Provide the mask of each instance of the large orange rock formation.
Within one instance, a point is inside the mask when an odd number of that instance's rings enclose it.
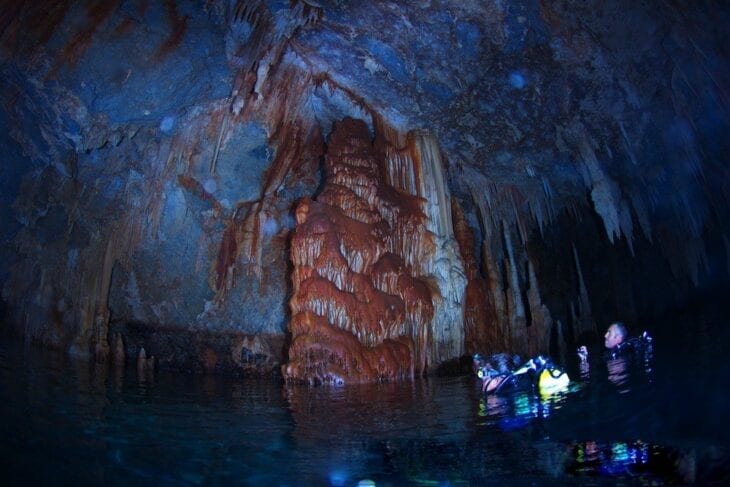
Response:
[[[371,143],[367,126],[361,121],[346,119],[337,124],[331,136],[325,163],[325,184],[316,201],[307,198],[300,203],[296,211],[297,226],[291,244],[293,295],[290,304],[292,318],[289,328],[292,335],[288,362],[283,371],[286,379],[310,382],[366,382],[409,378],[424,371],[428,364],[432,317],[434,312],[431,283],[416,274],[422,256],[433,253],[433,234],[426,229],[425,200],[395,189],[385,183],[382,166]]]

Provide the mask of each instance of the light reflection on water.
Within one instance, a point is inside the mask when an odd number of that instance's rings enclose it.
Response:
[[[617,369],[611,364],[595,367],[586,375],[575,369],[570,376],[582,378],[563,394],[544,396],[531,389],[484,397],[474,377],[432,378],[411,383],[336,387],[283,386],[275,381],[182,376],[165,373],[138,374],[136,369],[74,362],[61,355],[4,344],[0,346],[0,402],[2,445],[0,449],[5,478],[17,482],[120,484],[132,482],[173,484],[230,483],[242,485],[356,485],[360,479],[373,479],[377,485],[583,484],[587,483],[679,483],[727,477],[728,468],[713,477],[702,473],[703,464],[715,469],[728,459],[725,438],[716,440],[700,427],[696,435],[683,430],[667,400],[677,393],[656,377],[664,371]]]

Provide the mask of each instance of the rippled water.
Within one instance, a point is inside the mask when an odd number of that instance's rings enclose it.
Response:
[[[727,483],[730,479],[726,392],[728,365],[705,355],[678,365],[673,354],[657,352],[653,361],[626,369],[599,362],[585,375],[577,368],[569,370],[575,383],[565,395],[542,397],[531,390],[484,397],[474,376],[433,378],[409,384],[335,387],[286,387],[274,381],[192,377],[159,371],[152,377],[138,377],[135,368],[122,369],[72,361],[63,356],[4,342],[0,347],[0,400],[3,480],[14,483],[115,484],[221,484],[291,486],[297,485],[352,486],[367,478],[379,485],[547,485],[640,484]]]

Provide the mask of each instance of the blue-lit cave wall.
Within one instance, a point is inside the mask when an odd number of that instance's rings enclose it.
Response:
[[[566,340],[620,318],[639,328],[659,325],[660,317],[702,297],[719,303],[730,269],[728,138],[730,99],[726,35],[730,9],[722,3],[521,1],[410,2],[202,1],[12,1],[0,14],[0,274],[4,327],[34,341],[85,356],[114,353],[119,340],[128,359],[144,348],[163,366],[188,370],[273,372],[285,359],[291,290],[289,245],[296,203],[320,188],[319,168],[333,122],[346,116],[363,119],[374,137],[420,129],[432,133],[441,147],[447,183],[472,232],[474,257],[492,301],[517,296],[549,310],[554,348],[559,320]],[[498,320],[514,323],[511,308]]]

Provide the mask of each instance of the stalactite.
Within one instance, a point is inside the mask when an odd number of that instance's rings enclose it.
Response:
[[[281,140],[277,147],[274,159],[265,173],[259,199],[239,208],[227,223],[227,228],[223,235],[217,259],[211,272],[214,277],[214,288],[216,292],[216,303],[221,304],[232,286],[236,273],[242,270],[248,275],[261,279],[263,268],[262,254],[265,242],[264,223],[267,219],[279,217],[276,207],[277,195],[288,177],[298,177],[301,172],[314,172],[323,148],[323,141],[318,126],[298,120],[287,124],[277,133]]]
[[[168,145],[160,147],[156,161],[166,161],[161,164],[155,164],[154,170],[160,171],[156,175],[145,182],[146,194],[150,195],[145,209],[138,213],[136,221],[143,222],[144,226],[144,231],[147,237],[155,240],[159,239],[159,229],[164,199],[166,196],[165,185],[168,181],[172,180],[176,171],[176,153],[178,153],[177,145],[181,143],[176,138]]]
[[[444,178],[444,165],[438,144],[434,136],[427,132],[416,132],[409,134],[409,143],[418,186],[418,195],[428,201],[428,229],[439,236],[448,238],[453,236],[453,224],[451,217],[450,194]]]
[[[387,182],[392,186],[398,189],[414,195],[418,193],[416,178],[414,171],[414,166],[408,150],[397,149],[389,146],[386,153]]]
[[[211,174],[215,173],[219,154],[237,125],[252,120],[264,121],[269,130],[269,143],[275,147],[275,157],[265,174],[259,197],[256,201],[241,204],[227,221],[217,256],[211,268],[211,287],[216,291],[215,304],[221,305],[234,285],[236,274],[242,271],[259,279],[263,276],[264,223],[278,218],[277,195],[289,177],[309,178],[315,174],[323,142],[318,126],[302,112],[302,107],[313,85],[311,78],[303,74],[299,68],[293,66],[292,57],[297,57],[288,50],[288,39],[297,29],[311,25],[322,18],[322,10],[305,2],[293,2],[286,14],[286,22],[278,25],[271,36],[272,14],[263,2],[237,2],[229,7],[226,14],[231,24],[242,22],[249,24],[252,33],[245,44],[239,47],[238,57],[250,60],[237,74],[227,109],[218,113],[219,123],[214,125],[216,142],[209,170]]]
[[[88,245],[83,248],[68,252],[65,263],[58,266],[42,266],[40,273],[42,277],[38,290],[39,295],[46,301],[42,309],[51,311],[53,318],[52,328],[32,324],[40,319],[47,321],[45,317],[26,315],[18,322],[23,323],[29,340],[40,340],[56,347],[67,347],[71,354],[82,357],[94,356],[100,359],[107,357],[110,351],[109,322],[110,318],[109,299],[113,269],[117,264],[129,272],[133,253],[146,238],[156,238],[164,199],[163,181],[171,179],[174,172],[177,149],[174,141],[159,150],[160,157],[154,170],[156,177],[145,180],[139,190],[150,196],[145,200],[139,200],[139,192],[124,190],[123,194],[130,210],[118,218],[106,220],[104,232],[92,236]],[[72,195],[65,193],[62,186],[52,196],[70,207],[63,239],[70,239],[76,228],[87,217],[92,199],[88,194],[94,190],[82,185],[80,189],[76,183],[66,183],[74,184],[76,192]],[[15,279],[27,279],[19,274]],[[61,331],[65,327],[73,332]]]
[[[575,303],[572,299],[569,304],[569,314],[572,334],[575,339],[583,339],[584,337],[582,330],[581,325],[576,309]]]
[[[94,321],[94,344],[95,348],[94,353],[97,358],[105,358],[109,353],[108,330],[109,325],[110,311],[108,307],[109,295],[112,275],[112,271],[116,258],[117,244],[115,236],[113,235],[109,237],[104,255],[101,271],[98,295]]]
[[[700,270],[706,267],[707,260],[705,246],[703,239],[699,236],[694,236],[685,232],[682,239],[677,238],[674,232],[675,228],[663,225],[655,227],[657,244],[660,246],[662,254],[666,256],[669,263],[670,271],[677,281],[687,278],[695,285],[699,284]]]
[[[651,243],[653,242],[649,213],[642,193],[638,191],[634,191],[630,195],[631,202],[638,219],[639,224],[646,239]]]
[[[558,355],[560,359],[560,364],[567,364],[566,341],[563,325],[561,320],[557,320],[556,326],[557,328],[557,339]]]
[[[428,254],[420,273],[434,278],[442,298],[434,303],[431,349],[429,356],[430,363],[440,363],[448,359],[462,355],[464,351],[463,323],[464,319],[464,295],[467,283],[462,261],[454,235],[454,228],[451,213],[451,196],[446,182],[444,163],[436,138],[430,132],[418,131],[408,134],[408,142],[418,191],[417,195],[425,200],[426,210],[426,228],[434,234],[435,243],[434,252]]]
[[[578,302],[579,310],[579,315],[574,318],[574,324],[577,333],[573,336],[579,336],[585,332],[597,332],[596,324],[593,320],[588,292],[586,287],[578,254],[575,244],[573,244],[573,254],[579,289],[579,298]]]
[[[472,187],[472,195],[479,208],[482,219],[482,226],[484,230],[484,239],[481,243],[483,275],[485,276],[487,293],[491,298],[493,303],[495,320],[494,345],[490,346],[491,350],[497,351],[506,350],[509,344],[510,326],[507,317],[507,305],[505,291],[502,284],[504,280],[501,273],[501,267],[499,263],[502,259],[501,252],[497,252],[492,248],[500,245],[502,239],[497,234],[495,237],[494,221],[483,193],[476,192]]]
[[[120,247],[116,232],[112,230],[106,240],[106,244],[95,246],[88,252],[95,255],[94,259],[89,255],[85,256],[83,269],[80,274],[80,278],[76,284],[76,295],[74,301],[81,304],[75,312],[78,326],[70,351],[74,355],[84,357],[91,355],[99,359],[103,359],[108,356],[110,351],[108,334],[110,313],[108,306],[109,293],[113,267],[115,263],[117,253],[126,249]]]
[[[385,153],[405,150],[408,143],[408,133],[393,126],[380,113],[374,112],[371,115],[376,135],[375,145],[377,150],[383,151],[383,147],[385,147]],[[389,180],[388,181],[393,187],[399,188]]]
[[[620,218],[622,231],[630,252],[631,256],[634,257],[635,253],[633,243],[633,226],[630,208],[626,205],[624,201],[622,201],[620,212]]]
[[[507,294],[508,302],[510,329],[510,344],[518,350],[528,350],[526,330],[526,313],[522,295],[518,268],[515,256],[515,251],[512,242],[511,233],[509,227],[505,224],[502,225],[503,236],[507,253],[507,274],[509,286]]]
[[[226,133],[228,125],[228,114],[224,113],[222,119],[220,129],[219,129],[215,147],[209,170],[210,174],[215,174],[216,170],[217,163],[223,138]]]
[[[77,334],[70,349],[70,353],[75,356],[86,357],[90,354],[90,339],[93,328],[95,296],[90,296],[84,292],[80,292],[75,302],[79,303],[77,311],[79,318],[79,326]],[[87,283],[87,287],[94,289],[97,281],[90,279],[87,274],[82,277],[82,286]]]
[[[527,229],[522,217],[522,208],[518,204],[516,200],[517,197],[515,188],[510,188],[511,190],[509,193],[509,200],[512,206],[514,220],[516,223],[516,228],[518,229],[518,233],[520,237],[520,242],[524,245],[527,241]]]
[[[547,307],[542,301],[539,289],[539,285],[532,260],[527,259],[528,285],[527,297],[530,310],[531,322],[528,332],[528,353],[532,355],[542,353],[548,353],[550,346],[550,337],[553,325],[553,321],[550,313]]]
[[[636,157],[633,149],[632,144],[625,129],[623,122],[619,120],[618,124],[623,138],[624,147],[626,151],[629,156],[631,161],[634,165],[638,165],[638,161]]]
[[[591,187],[591,195],[596,212],[601,216],[610,242],[613,243],[615,238],[621,237],[623,227],[626,223],[631,224],[631,219],[627,222],[621,219],[621,194],[618,186],[605,171],[598,160],[587,136],[583,135],[578,142],[578,147],[584,166],[586,183]]]

